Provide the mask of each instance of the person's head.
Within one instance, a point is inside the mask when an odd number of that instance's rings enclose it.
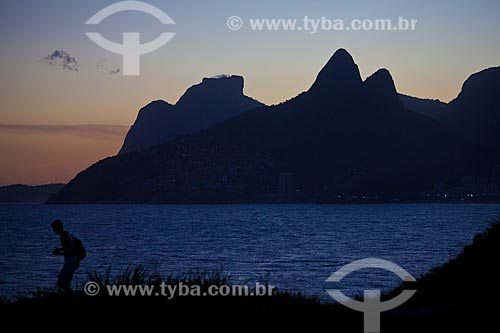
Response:
[[[52,230],[57,234],[61,234],[63,231],[63,224],[61,220],[57,219],[58,220],[54,220],[51,225],[52,226]]]

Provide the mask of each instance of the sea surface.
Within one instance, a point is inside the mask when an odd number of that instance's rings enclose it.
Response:
[[[330,288],[342,289],[348,295],[356,295],[367,289],[389,290],[399,284],[400,280],[391,273],[380,269],[365,269],[352,273],[335,286],[325,281],[336,270],[354,260],[372,257],[389,260],[399,265],[416,277],[456,256],[476,233],[484,231],[500,215],[499,204],[396,204],[328,205],[304,204],[282,205],[64,205],[0,204],[0,296],[9,297],[39,289],[54,288],[58,272],[63,263],[61,257],[52,256],[53,247],[59,246],[59,238],[51,231],[50,224],[53,219],[62,219],[66,229],[84,241],[88,254],[77,273],[74,283],[82,283],[89,272],[96,271],[103,273],[110,268],[114,274],[124,271],[128,266],[143,265],[164,276],[179,276],[192,272],[208,272],[221,271],[231,275],[234,283],[251,284],[258,282],[271,284],[282,290],[291,290],[318,297],[325,302],[332,301],[324,290]]]

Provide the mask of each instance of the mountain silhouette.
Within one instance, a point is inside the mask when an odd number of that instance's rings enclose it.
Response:
[[[180,135],[194,133],[252,108],[262,106],[263,104],[243,94],[244,80],[242,76],[221,76],[213,78],[204,78],[202,82],[189,88],[174,106],[161,100],[150,103],[141,109],[135,122],[127,134],[119,155],[142,149],[155,145],[163,143]]]
[[[437,120],[465,136],[469,139],[495,148],[500,150],[500,135],[497,134],[500,127],[500,99],[498,93],[500,90],[500,67],[492,67],[473,74],[465,81],[458,96],[448,104],[435,100],[430,100],[420,99],[400,94],[400,98],[406,108]]]
[[[344,198],[369,197],[383,200],[414,198],[430,191],[437,182],[453,183],[468,175],[478,175],[491,171],[492,158],[489,151],[465,139],[439,122],[405,108],[396,91],[393,80],[388,70],[381,69],[362,82],[357,66],[347,51],[342,49],[335,53],[320,72],[309,90],[288,101],[275,106],[255,108],[211,127],[197,134],[182,136],[163,144],[138,152],[106,159],[82,172],[48,201],[53,203],[174,202],[271,202],[287,200],[329,202]]]
[[[330,59],[328,62],[319,73],[315,81],[308,92],[308,97],[314,99],[328,97],[329,101],[338,104],[351,102],[353,98],[358,97],[355,95],[359,92],[362,85],[362,81],[358,67],[349,53],[343,49],[339,49]]]
[[[424,115],[431,118],[439,120],[441,119],[446,108],[448,104],[438,100],[428,99],[424,99],[410,96],[402,94],[399,94],[399,97],[405,107],[410,110]]]
[[[468,137],[469,139],[493,146],[500,149],[500,98],[499,94],[500,90],[500,67],[493,67],[471,75],[464,83],[461,91],[457,98],[450,102],[442,117],[438,118],[444,123]]]
[[[14,184],[16,185],[0,186],[0,203],[43,203],[49,198],[51,194],[58,192],[65,184],[48,184],[44,185],[32,186],[21,184]]]

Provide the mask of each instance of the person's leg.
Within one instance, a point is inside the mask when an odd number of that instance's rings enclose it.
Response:
[[[77,264],[79,263],[74,263],[68,262],[63,265],[63,267],[60,272],[58,278],[58,286],[61,291],[71,291],[71,282],[74,274],[79,265]]]

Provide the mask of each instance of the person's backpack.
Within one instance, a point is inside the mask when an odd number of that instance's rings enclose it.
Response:
[[[79,261],[83,260],[86,256],[86,250],[84,246],[82,241],[78,238],[72,235],[73,249],[73,252]]]

